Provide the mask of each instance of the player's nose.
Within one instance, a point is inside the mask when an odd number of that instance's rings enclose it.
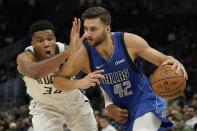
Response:
[[[48,40],[44,40],[44,46],[45,48],[50,46],[50,45]]]
[[[86,38],[90,38],[92,35],[90,31],[87,31],[83,34],[85,34]]]

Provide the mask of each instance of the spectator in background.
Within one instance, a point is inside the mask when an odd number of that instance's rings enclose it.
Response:
[[[196,109],[196,107],[191,105],[187,106],[184,113],[185,121],[185,125],[189,126],[194,127],[194,126],[197,122]]]

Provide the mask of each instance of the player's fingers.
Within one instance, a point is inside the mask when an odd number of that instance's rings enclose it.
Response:
[[[85,32],[81,37],[80,40],[83,41],[85,40],[87,36],[86,36]]]
[[[128,118],[128,114],[121,113],[120,116],[124,118]]]
[[[179,64],[177,65],[176,74],[178,74],[181,70],[181,65]],[[183,71],[183,73],[184,73],[184,72]]]
[[[78,29],[77,32],[80,32],[81,25],[81,21],[80,18],[77,18],[77,20],[78,28],[76,29]]]
[[[71,32],[70,36],[72,37],[74,33],[74,29],[75,23],[73,20],[72,25]]]
[[[128,117],[121,117],[122,121],[127,121],[128,119]]]
[[[188,80],[188,75],[186,71],[184,71],[185,73],[184,72],[186,80]]]
[[[92,79],[98,79],[99,80],[104,78],[104,76],[100,74],[94,74],[90,76]]]
[[[121,115],[121,117],[128,117],[128,110],[124,109],[121,109],[120,113]]]
[[[128,118],[122,117],[119,116],[117,119],[119,122],[124,122],[128,120]]]
[[[186,71],[184,67],[182,65],[181,70],[183,71],[184,77],[187,81],[188,80],[188,76]]]
[[[96,86],[96,83],[90,83],[89,86],[90,88],[91,86],[94,87]]]
[[[128,110],[125,109],[121,109],[120,112],[124,114],[128,114]]]
[[[104,72],[104,70],[98,70],[91,73],[95,74],[100,74]]]
[[[91,81],[90,79],[91,83],[95,83],[99,85],[100,85],[100,80],[98,79],[91,79]]]
[[[100,79],[98,80],[103,79],[104,79],[104,75],[103,75],[99,72],[91,72],[93,73],[89,74],[89,78],[90,77],[94,79]]]
[[[171,64],[171,60],[166,60],[159,66],[165,66],[163,65]]]
[[[70,37],[72,38],[76,32],[76,22],[74,21],[73,20],[72,25]]]
[[[76,29],[76,33],[79,32],[79,27],[78,18],[75,17]]]
[[[74,17],[74,21],[76,22],[77,25],[77,19],[78,18]]]
[[[76,33],[77,28],[77,24],[76,17],[74,17],[73,24],[73,32]]]
[[[184,67],[184,72],[186,80],[188,80],[188,75]]]
[[[175,62],[175,64],[174,62],[171,68],[171,70],[172,70],[178,67],[178,63]]]

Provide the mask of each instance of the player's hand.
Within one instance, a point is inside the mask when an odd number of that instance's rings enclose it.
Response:
[[[175,69],[176,69],[176,73],[180,72],[181,70],[183,72],[184,78],[188,79],[188,76],[186,71],[183,65],[177,60],[173,58],[174,59],[169,59],[164,61],[161,65],[161,66],[166,65],[172,65],[172,70]]]
[[[104,77],[102,74],[104,71],[105,70],[98,70],[96,71],[95,71],[91,73],[90,73],[82,79],[80,81],[80,88],[82,89],[86,89],[93,86],[93,87],[97,85],[100,85],[100,80],[105,78]]]
[[[111,104],[107,106],[106,109],[108,112],[110,117],[111,117],[117,121],[122,122],[124,122],[128,120],[128,110],[124,109],[121,108],[114,104]]]
[[[75,17],[72,23],[72,27],[70,35],[70,47],[72,50],[73,52],[73,49],[76,50],[74,49],[78,50],[82,45],[83,40],[86,38],[85,33],[80,39],[80,32],[81,24],[81,20],[80,19]]]

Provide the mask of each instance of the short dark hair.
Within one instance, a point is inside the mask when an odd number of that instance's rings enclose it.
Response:
[[[29,30],[29,34],[31,38],[33,34],[38,31],[47,30],[48,29],[53,31],[54,32],[55,32],[54,27],[54,25],[50,22],[46,20],[40,20],[32,24]]]
[[[83,12],[82,17],[83,22],[85,19],[100,18],[102,22],[106,25],[110,25],[111,23],[111,16],[108,10],[102,7],[91,7],[87,9]]]
[[[195,112],[196,110],[196,106],[192,105],[188,105],[187,109],[188,108],[193,108]]]

